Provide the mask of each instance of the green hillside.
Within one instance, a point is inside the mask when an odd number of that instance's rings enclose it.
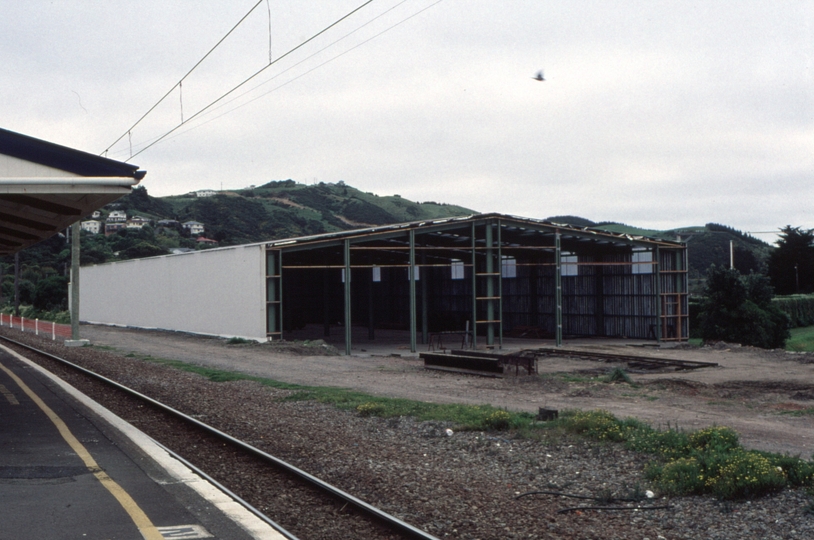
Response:
[[[729,267],[730,263],[730,242],[732,243],[734,265],[743,275],[752,272],[765,273],[769,255],[774,248],[770,244],[727,226],[713,223],[709,223],[703,226],[692,226],[669,230],[659,230],[645,229],[614,222],[602,222],[596,223],[586,219],[573,216],[556,216],[547,219],[555,222],[595,228],[615,233],[644,236],[669,240],[686,242],[688,247],[689,271],[691,290],[696,291],[707,270],[712,264]]]
[[[413,202],[397,195],[382,196],[364,192],[343,183],[306,185],[290,180],[281,180],[246,189],[218,192],[214,196],[200,197],[194,193],[158,198],[150,197],[145,188],[138,188],[114,204],[130,216],[135,214],[152,219],[154,224],[161,220],[173,219],[179,222],[196,221],[203,223],[205,237],[217,241],[219,246],[224,246],[325,233],[386,224],[472,214],[476,211],[457,206],[432,202]],[[177,247],[201,248],[179,227],[158,227],[153,230],[156,244],[166,248]]]

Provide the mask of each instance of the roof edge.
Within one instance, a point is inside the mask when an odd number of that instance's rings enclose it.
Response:
[[[147,174],[137,166],[96,155],[0,128],[0,153],[31,162],[61,170],[82,176],[105,177],[129,177],[139,181]]]

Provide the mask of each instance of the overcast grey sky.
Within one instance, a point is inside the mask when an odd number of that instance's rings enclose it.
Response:
[[[537,218],[566,214],[662,229],[717,221],[745,231],[773,231],[787,224],[814,229],[814,1],[614,1],[375,0],[317,39],[278,61],[280,56],[365,2],[361,0],[263,0],[242,25],[149,116],[109,151],[108,157],[137,164],[148,171],[143,183],[153,195],[179,194],[198,189],[238,188],[288,178],[305,183],[343,181],[365,191]],[[256,0],[33,1],[4,3],[0,27],[4,73],[0,81],[0,127],[94,153],[102,153],[166,93],[255,4]],[[189,121],[202,107],[269,63],[270,47],[273,64],[220,106]],[[130,158],[150,141],[181,123],[189,122],[162,141]],[[543,68],[546,81],[532,79]]]

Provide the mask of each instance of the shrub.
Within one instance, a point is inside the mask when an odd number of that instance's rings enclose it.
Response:
[[[484,423],[488,429],[499,430],[507,429],[509,427],[511,416],[507,411],[499,410],[490,414],[485,418]]]
[[[754,274],[743,276],[736,270],[713,266],[708,270],[705,297],[701,304],[698,322],[702,339],[706,341],[725,341],[765,348],[782,348],[790,336],[788,316],[771,303],[772,291],[767,277]]]
[[[701,452],[729,452],[739,447],[739,436],[735,431],[727,427],[712,426],[695,432],[689,435],[688,441],[692,449]]]
[[[609,373],[605,379],[605,381],[609,383],[622,382],[630,384],[633,382],[630,377],[624,369],[616,367]]]
[[[382,414],[386,408],[383,404],[374,402],[367,402],[359,405],[356,408],[360,415],[365,416],[374,416]]]
[[[788,456],[746,450],[740,446],[738,434],[728,427],[714,426],[690,433],[684,433],[676,429],[657,430],[635,419],[619,420],[607,411],[578,411],[564,413],[559,421],[565,430],[601,441],[621,441],[630,449],[659,456],[660,460],[647,466],[646,475],[660,491],[672,495],[712,495],[722,499],[749,499],[776,492],[787,486],[812,486],[814,482],[814,462]]]

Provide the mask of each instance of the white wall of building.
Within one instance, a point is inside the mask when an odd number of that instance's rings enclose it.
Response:
[[[233,336],[262,340],[266,340],[265,265],[264,245],[248,245],[82,267],[80,271],[80,319],[88,322],[182,331],[223,336]]]

